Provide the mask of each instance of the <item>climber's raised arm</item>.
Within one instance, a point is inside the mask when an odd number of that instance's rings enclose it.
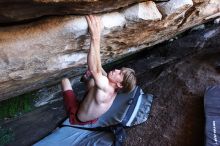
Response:
[[[107,79],[104,75],[103,77],[102,72],[101,60],[100,51],[100,42],[101,28],[101,24],[100,17],[91,15],[87,16],[86,17],[89,27],[89,29],[91,37],[90,49],[87,58],[88,68],[91,73],[92,74],[95,81],[95,83],[100,89],[104,89],[104,86],[105,88],[107,83]]]

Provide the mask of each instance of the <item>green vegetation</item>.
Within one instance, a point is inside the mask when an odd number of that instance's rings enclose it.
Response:
[[[0,102],[0,120],[6,118],[10,118],[18,116],[22,114],[23,113],[30,111],[34,108],[33,103],[33,99],[37,97],[32,93],[27,93],[13,98],[11,98],[7,100]]]
[[[14,135],[12,131],[13,130],[7,129],[5,129],[0,127],[0,146],[2,146],[8,143],[13,140]]]

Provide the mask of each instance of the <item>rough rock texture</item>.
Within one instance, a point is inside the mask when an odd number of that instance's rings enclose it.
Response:
[[[39,21],[17,25],[0,27],[0,101],[44,86],[53,84],[58,82],[60,78],[66,75],[71,76],[77,76],[82,73],[85,68],[87,54],[89,46],[89,37],[87,31],[88,26],[83,16],[65,16],[61,17],[56,16],[37,20]],[[179,0],[171,0],[170,2],[158,4],[158,11],[154,2],[150,1],[144,3],[140,3],[134,6],[115,12],[103,14],[101,15],[104,29],[102,34],[101,49],[102,60],[103,64],[108,63],[134,52],[161,42],[168,39],[181,32],[193,26],[197,25],[217,16],[219,12],[220,1],[215,0],[193,1],[187,0],[183,1]],[[174,5],[170,6],[171,1]]]
[[[18,0],[20,1],[14,0],[1,0],[0,5],[0,23],[7,23],[25,20],[36,18],[47,15],[65,15],[69,14],[78,15],[93,13],[107,12],[112,11],[138,2],[145,1],[143,0],[116,0],[118,1],[110,0]]]

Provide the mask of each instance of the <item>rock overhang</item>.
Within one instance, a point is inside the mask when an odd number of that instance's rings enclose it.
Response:
[[[68,16],[52,16],[37,20],[30,23],[26,23],[19,25],[8,26],[0,27],[0,47],[1,51],[0,56],[0,72],[1,76],[0,81],[0,100],[6,99],[10,97],[48,85],[59,81],[62,76],[66,74],[70,74],[70,76],[76,76],[81,74],[86,65],[86,56],[89,46],[88,26],[84,16],[66,15]],[[103,24],[103,28],[101,48],[102,61],[104,65],[117,59],[168,39],[181,32],[191,27],[207,21],[207,19],[219,13],[220,2],[214,0],[206,1],[178,0],[171,0],[167,2],[156,4],[152,1],[143,2],[109,13],[100,14]],[[64,1],[57,1],[58,4]],[[45,3],[50,1],[40,1]],[[83,1],[86,2],[94,2],[92,1]]]

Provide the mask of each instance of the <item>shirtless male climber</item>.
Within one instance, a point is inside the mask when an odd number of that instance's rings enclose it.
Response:
[[[118,91],[121,90],[124,92],[130,92],[136,85],[136,79],[134,70],[127,68],[116,69],[111,71],[107,74],[102,68],[101,64],[100,51],[101,22],[98,16],[89,15],[85,17],[89,26],[89,31],[91,36],[90,49],[87,57],[88,69],[87,73],[84,77],[90,73],[92,78],[87,82],[87,91],[83,101],[80,103],[78,103],[77,99],[72,89],[69,79],[65,78],[62,81],[62,85],[64,101],[65,107],[68,114],[69,118],[71,124],[77,124],[82,125],[95,123],[99,117],[105,113],[111,106],[116,96]]]

